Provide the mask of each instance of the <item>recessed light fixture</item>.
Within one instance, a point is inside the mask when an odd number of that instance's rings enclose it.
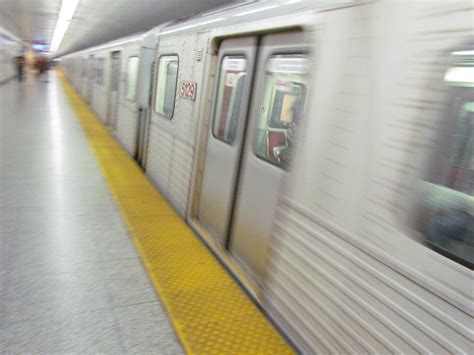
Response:
[[[51,43],[50,48],[50,53],[56,53],[69,26],[70,22],[73,17],[77,7],[79,0],[63,0],[54,32]]]

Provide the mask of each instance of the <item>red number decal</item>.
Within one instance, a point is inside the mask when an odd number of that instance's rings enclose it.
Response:
[[[196,99],[195,98],[196,92],[196,83],[194,83],[183,81],[180,86],[180,91],[179,95],[182,97],[192,100]]]

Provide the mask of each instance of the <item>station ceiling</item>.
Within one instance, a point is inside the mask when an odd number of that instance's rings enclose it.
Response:
[[[231,0],[80,0],[75,14],[60,46],[57,54],[64,54],[85,48],[138,32],[147,30],[164,22],[182,18],[235,1]],[[0,26],[9,32],[28,43],[50,43],[61,6],[62,0],[0,0]]]

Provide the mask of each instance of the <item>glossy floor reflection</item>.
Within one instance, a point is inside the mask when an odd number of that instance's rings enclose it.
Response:
[[[141,353],[145,352],[172,354],[183,352],[158,298],[146,275],[135,249],[124,227],[95,160],[58,81],[52,74],[47,84],[29,75],[25,83],[11,82],[0,87],[0,353],[40,353],[63,352]]]

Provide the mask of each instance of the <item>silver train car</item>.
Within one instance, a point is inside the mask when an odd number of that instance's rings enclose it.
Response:
[[[474,87],[473,5],[470,1],[421,2],[371,1],[269,1],[234,5],[178,22],[161,25],[149,32],[64,56],[61,65],[68,78],[164,195],[303,353],[471,353],[473,348],[474,178],[473,139]]]

